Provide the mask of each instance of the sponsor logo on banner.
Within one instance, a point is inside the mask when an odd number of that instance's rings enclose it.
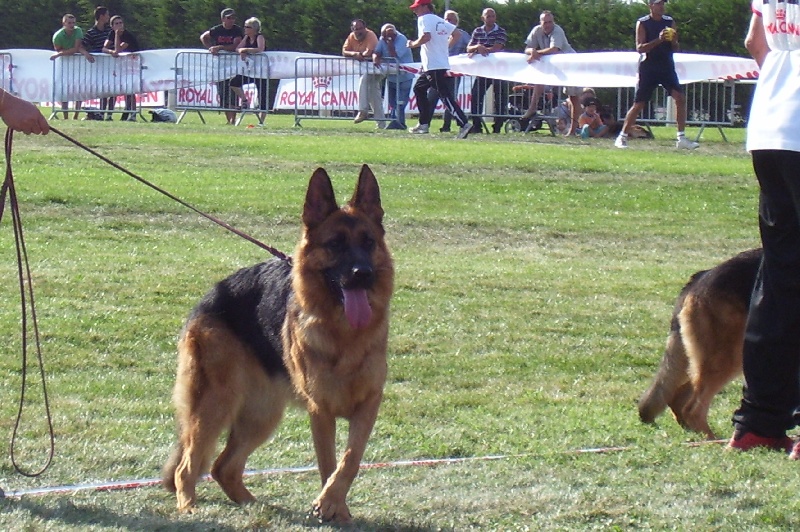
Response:
[[[287,79],[281,80],[273,106],[273,110],[285,110],[320,111],[326,113],[332,111],[358,111],[358,91],[353,88],[352,78],[347,82],[347,76],[323,76],[300,79]],[[462,109],[469,110],[471,102],[471,84],[463,81],[459,85],[457,100]],[[416,114],[419,109],[412,89],[409,96],[406,114]],[[388,111],[388,95],[385,88],[384,95],[384,111]],[[444,106],[438,100],[435,112],[441,114],[444,110]],[[462,80],[470,80],[473,78],[462,78]],[[415,76],[412,87],[416,80]]]
[[[219,107],[219,102],[217,84],[216,82],[198,86],[178,88],[176,92],[176,107],[179,109],[201,109],[206,108],[211,109],[215,109]],[[241,87],[251,106],[258,107],[258,96],[255,84],[245,84]]]

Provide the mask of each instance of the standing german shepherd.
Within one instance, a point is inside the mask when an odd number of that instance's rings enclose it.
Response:
[[[754,249],[739,254],[711,269],[695,273],[681,291],[674,308],[666,349],[659,368],[649,389],[643,394],[638,403],[639,414],[642,422],[651,423],[669,406],[679,424],[685,428],[704,434],[711,439],[716,438],[708,423],[708,412],[714,396],[729,382],[742,372],[742,355],[745,327],[752,291],[762,255],[762,249]]]
[[[393,263],[384,239],[383,217],[378,182],[369,168],[363,165],[352,200],[339,209],[328,174],[320,167],[311,177],[302,214],[304,229],[292,263],[277,258],[239,271],[216,285],[199,303],[189,317],[179,338],[177,379],[174,392],[179,435],[176,448],[163,470],[164,487],[176,493],[178,509],[188,511],[196,504],[195,486],[200,475],[208,470],[220,434],[228,430],[226,446],[210,468],[212,476],[232,500],[240,504],[255,501],[241,479],[248,456],[274,433],[289,400],[296,399],[307,409],[323,487],[313,504],[313,513],[321,520],[345,523],[352,519],[345,498],[358,470],[381,403],[387,370],[386,358],[389,304],[393,289]],[[337,465],[335,438],[337,417],[349,420],[349,436],[345,452]]]

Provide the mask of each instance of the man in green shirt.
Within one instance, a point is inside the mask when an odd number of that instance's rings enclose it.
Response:
[[[62,56],[70,56],[79,53],[83,55],[91,63],[95,63],[95,58],[83,47],[82,40],[84,36],[83,32],[80,28],[76,26],[76,19],[74,15],[70,14],[65,14],[62,18],[62,28],[55,32],[52,39],[53,45],[56,53],[51,56],[51,60],[55,60]],[[75,108],[74,119],[78,120],[78,112],[81,107],[81,101],[75,101]],[[68,119],[68,102],[62,102],[62,109],[64,113],[64,119]]]

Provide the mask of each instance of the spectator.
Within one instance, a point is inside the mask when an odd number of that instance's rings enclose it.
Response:
[[[381,89],[381,75],[373,73],[364,73],[359,80],[359,110],[354,120],[356,124],[362,122],[368,118],[369,108],[372,107],[373,115],[380,127],[385,117],[382,106]],[[351,32],[346,39],[342,48],[342,57],[349,57],[361,62],[372,60],[373,53],[378,43],[378,39],[374,32],[366,27],[366,23],[361,19],[354,19],[351,23]]]
[[[800,26],[800,7],[797,3],[752,0],[752,15],[745,46],[760,68],[748,122],[746,143],[760,187],[759,221],[763,255],[754,285],[744,338],[743,355],[744,388],[741,403],[733,416],[734,433],[728,445],[732,449],[746,451],[759,446],[792,453],[788,456],[794,460],[800,459],[800,443],[793,444],[785,432],[797,425],[800,400],[800,284],[797,279],[800,266],[800,182],[797,175],[800,164],[800,137],[796,134],[797,114],[800,110],[800,68],[796,60],[800,44],[794,30]]]
[[[544,56],[565,53],[576,53],[568,41],[564,31],[559,25],[555,24],[553,12],[545,10],[541,13],[539,19],[540,23],[532,29],[526,39],[525,46],[525,52],[528,57],[528,64],[539,60]],[[578,116],[580,112],[578,87],[564,87],[564,91],[569,99],[572,123],[568,130],[567,135],[573,133],[578,127]],[[529,119],[536,114],[539,102],[545,88],[541,85],[534,85],[533,95],[528,109],[521,120]]]
[[[638,19],[636,26],[636,51],[645,56],[639,63],[638,81],[633,106],[627,111],[622,130],[614,143],[617,148],[627,148],[628,131],[634,124],[639,114],[651,97],[654,90],[660,85],[671,95],[676,105],[677,139],[676,148],[695,149],[700,145],[685,138],[686,112],[685,96],[675,69],[673,55],[679,48],[679,41],[675,23],[672,17],[665,15],[665,0],[648,0],[650,14]]]
[[[397,75],[391,74],[387,76],[388,106],[392,120],[385,129],[399,129],[406,130],[405,112],[414,76],[410,71],[398,70]],[[411,50],[408,46],[408,40],[405,35],[397,31],[395,25],[386,23],[381,27],[381,36],[373,54],[373,62],[376,67],[380,67],[383,58],[396,58],[396,64],[406,64],[414,62]]]
[[[581,101],[583,112],[579,118],[580,137],[584,139],[589,138],[598,138],[607,136],[609,127],[604,124],[598,111],[599,104],[599,100],[593,97],[588,97]]]
[[[211,54],[218,55],[220,51],[235,52],[242,39],[242,29],[235,24],[236,15],[233,9],[226,8],[221,11],[221,23],[204,32],[200,37],[201,41]],[[234,125],[236,118],[235,105],[233,101],[234,94],[231,89],[231,79],[216,82],[220,108],[224,109],[228,125]]]
[[[50,127],[48,122],[36,106],[11,94],[0,88],[0,116],[7,126],[13,130],[19,131],[28,134],[45,134],[49,133]]]
[[[459,16],[457,12],[452,10],[446,10],[444,16],[445,20],[456,27],[448,40],[449,56],[454,56],[466,53],[467,47],[471,38],[469,33],[457,27],[459,23]],[[447,76],[446,81],[450,87],[450,91],[457,100],[458,93],[462,78],[461,76]],[[439,132],[450,132],[452,120],[452,115],[449,110],[445,107],[443,119],[443,125]],[[431,91],[432,105],[435,106],[438,101],[439,95],[435,91]]]
[[[493,90],[494,102],[494,108],[491,112],[494,116],[493,133],[500,133],[504,120],[501,115],[501,104],[509,98],[507,94],[503,98],[504,86],[502,81],[490,78],[476,77],[471,91],[471,113],[473,121],[472,133],[482,133],[481,109],[487,89],[491,86]],[[472,55],[477,54],[487,56],[491,53],[503,51],[507,40],[506,30],[496,24],[496,14],[494,9],[487,8],[483,10],[481,18],[484,24],[476,28],[472,33],[471,39],[467,47],[467,52]]]
[[[419,124],[409,129],[412,134],[428,134],[434,108],[427,95],[431,89],[436,91],[446,108],[453,114],[460,128],[457,138],[465,139],[469,133],[471,126],[466,116],[455,99],[446,80],[446,75],[449,68],[448,39],[456,27],[434,14],[434,9],[431,0],[415,0],[410,8],[418,18],[418,38],[407,45],[411,48],[420,48],[422,70],[413,89],[419,109]]]
[[[593,88],[586,87],[582,89],[579,97],[581,101],[590,97],[598,100],[597,109],[599,115],[604,124],[609,127],[606,136],[611,137],[616,137],[622,129],[622,123],[617,120],[613,112],[607,106],[602,104]],[[650,133],[639,126],[633,125],[628,134],[638,138],[653,138]]]
[[[243,103],[242,107],[246,110],[249,106],[249,102],[242,89],[243,84],[256,84],[259,100],[258,115],[259,125],[263,126],[268,108],[268,93],[269,79],[264,77],[251,77],[238,75],[231,82],[231,88],[239,96]],[[263,53],[266,49],[265,38],[261,32],[261,23],[258,18],[252,17],[245,21],[244,26],[245,36],[236,48],[242,61],[249,62],[248,55]],[[255,68],[256,73],[262,72],[262,67],[260,62]],[[263,61],[260,59],[253,59],[253,61]]]
[[[90,29],[86,31],[83,40],[83,45],[90,53],[95,54],[103,53],[103,47],[111,32],[111,28],[109,24],[110,18],[110,13],[108,7],[99,6],[95,8],[94,14],[95,24]],[[112,120],[111,111],[114,111],[116,97],[100,97],[100,107],[101,111],[110,111],[105,117],[106,120]]]
[[[82,40],[84,36],[82,29],[76,26],[76,19],[74,15],[70,14],[65,14],[62,18],[62,28],[55,32],[52,39],[53,45],[56,53],[51,56],[51,61],[63,56],[71,56],[79,53],[83,55],[89,63],[95,63],[95,58],[83,47]],[[81,105],[81,101],[74,101],[75,110],[73,118],[77,120]],[[64,119],[68,119],[68,102],[62,102],[62,107]]]
[[[125,29],[123,18],[118,15],[111,18],[110,22],[112,30],[103,47],[103,52],[111,55],[116,58],[122,53],[130,53],[139,51],[140,49],[137,39],[133,34]],[[132,121],[136,122],[136,98],[135,94],[127,94],[125,97],[125,112],[120,120]]]

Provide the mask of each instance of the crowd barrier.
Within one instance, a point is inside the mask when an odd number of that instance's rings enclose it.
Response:
[[[540,129],[547,130],[554,136],[560,130],[561,122],[569,119],[569,113],[564,104],[567,98],[560,88],[545,87],[542,98],[537,105],[538,113],[533,120],[520,120],[528,107],[533,91],[532,86],[501,80],[491,80],[470,76],[457,76],[459,86],[456,92],[458,102],[470,120],[479,119],[483,131],[527,132]],[[351,120],[358,109],[358,88],[361,76],[373,69],[371,64],[362,64],[347,58],[316,58],[302,57],[295,60],[295,80],[290,91],[282,90],[276,99],[275,109],[293,108],[296,126],[306,119]],[[718,81],[710,80],[686,85],[687,107],[687,125],[699,127],[698,138],[707,126],[717,127],[723,138],[728,140],[722,128],[742,126],[750,92],[736,93],[743,87],[749,87],[749,83],[740,83],[734,80]],[[675,124],[674,104],[663,89],[659,87],[637,121],[645,126]],[[605,104],[613,108],[614,91],[616,91],[616,117],[621,122],[633,102],[634,88],[598,89]],[[410,93],[407,114],[416,114],[418,109],[413,92]],[[384,111],[389,111],[386,107],[387,96],[384,91]],[[443,109],[440,103],[437,112],[441,113]],[[376,75],[387,74],[372,70]]]
[[[13,85],[13,63],[11,53],[0,53],[0,88],[10,93],[14,94]]]
[[[166,66],[169,81],[176,89],[175,109],[181,112],[179,121],[190,111],[197,111],[204,123],[202,111],[237,112],[239,124],[245,113],[255,113],[262,124],[270,102],[270,59],[267,53],[250,55],[243,59],[236,53],[209,54],[205,51],[186,50],[171,56]],[[142,101],[131,96],[140,94],[145,100],[160,91],[144,92],[144,65],[140,54],[132,53],[114,57],[107,54],[93,54],[95,62],[91,63],[82,55],[62,57],[52,61],[52,85],[53,119],[61,102],[89,101],[90,108],[81,109],[90,119],[92,114],[141,114]],[[374,76],[383,80],[398,80],[403,68],[388,59],[380,69],[368,61],[359,62],[349,58],[325,56],[292,58],[295,77],[290,97],[281,92],[275,103],[275,109],[294,109],[296,126],[304,119],[351,119],[358,110],[359,87],[363,76]],[[484,77],[456,76],[458,86],[457,101],[473,121],[478,117],[484,130],[489,131],[487,124],[500,124],[506,132],[537,129],[547,126],[552,134],[559,116],[554,112],[563,98],[558,91],[547,92],[539,105],[540,114],[534,122],[523,123],[519,117],[526,111],[531,88],[515,92],[516,82],[492,80],[491,86]],[[744,125],[753,85],[747,82],[709,80],[686,85],[688,125],[700,127],[699,137],[707,126],[716,127],[725,139],[723,128]],[[674,103],[660,87],[640,115],[639,122],[646,126],[674,124],[676,117]],[[616,116],[621,121],[633,100],[634,88],[599,89],[601,101],[611,108],[616,93]],[[0,86],[13,93],[16,84],[25,83],[14,79],[15,66],[10,52],[4,50],[0,55]],[[94,103],[108,97],[117,97],[117,106],[108,111],[97,109]],[[408,98],[407,114],[415,114],[417,107],[412,91]],[[231,92],[231,85],[243,87],[239,97]],[[291,105],[279,106],[279,100],[291,101]]]
[[[717,128],[724,140],[728,141],[722,127],[743,126],[742,105],[736,102],[751,95],[751,90],[745,90],[746,94],[737,97],[737,90],[752,88],[752,83],[741,84],[733,80],[718,81],[710,80],[703,82],[692,83],[684,86],[686,98],[687,116],[687,125],[699,127],[698,139],[706,127],[712,126]],[[650,101],[646,104],[636,122],[647,125],[659,125],[674,124],[676,120],[675,102],[663,87],[658,87]],[[617,112],[618,120],[624,120],[626,112],[634,103],[635,88],[620,88],[617,92]]]
[[[370,62],[361,63],[349,58],[331,57],[300,57],[295,60],[295,79],[291,81],[291,87],[285,87],[279,93],[275,103],[275,109],[293,108],[296,127],[300,125],[302,120],[351,120],[358,110],[360,80],[365,75],[376,75],[388,80],[398,72],[396,61],[385,61],[382,69],[376,69]],[[534,120],[519,120],[527,110],[534,87],[513,82],[458,74],[455,78],[456,99],[470,121],[478,122],[483,131],[527,132],[545,128],[555,136],[559,120],[563,120],[558,107],[563,98],[559,88],[546,87],[537,106],[538,114]],[[407,115],[418,114],[418,106],[412,90],[408,96]],[[388,82],[383,89],[383,111],[388,117]],[[444,113],[444,107],[439,101],[436,108],[437,115]]]
[[[400,74],[396,60],[390,58],[384,61],[380,70],[368,62],[360,63],[350,58],[330,57],[300,57],[295,60],[295,78],[290,89],[279,92],[275,108],[287,108],[287,103],[294,112],[295,125],[300,127],[302,120],[352,120],[358,111],[359,89],[363,76],[378,76],[387,81]],[[497,124],[505,131],[529,131],[547,127],[555,135],[557,119],[558,91],[546,89],[539,104],[539,113],[536,120],[521,122],[520,118],[527,110],[532,91],[529,86],[520,86],[515,82],[492,80],[489,84],[485,78],[455,75],[456,99],[471,121],[478,120],[480,125],[486,132],[490,130],[486,123]],[[419,108],[412,90],[408,96],[407,115],[417,114]],[[385,83],[383,89],[383,111],[389,117],[388,100],[389,83]],[[436,109],[437,114],[443,113],[444,106],[439,102]],[[478,102],[473,108],[472,101]]]
[[[299,127],[302,120],[352,120],[358,111],[359,91],[363,77],[364,83],[375,82],[379,85],[384,80],[390,80],[397,84],[400,74],[396,58],[384,58],[381,67],[377,67],[370,61],[360,62],[352,58],[336,57],[298,57],[295,61],[295,92],[293,97],[295,125]],[[385,115],[388,110],[385,105],[388,99],[384,93],[383,103]],[[371,80],[367,77],[380,78]]]
[[[64,56],[56,58],[53,62],[52,87],[52,95],[53,111],[50,118],[56,118],[59,111],[65,112],[69,107],[69,102],[76,102],[72,110],[76,114],[80,112],[87,113],[88,118],[110,118],[109,114],[123,114],[128,118],[132,119],[141,114],[141,107],[135,95],[143,92],[142,72],[143,68],[141,56],[134,53],[115,57],[105,54],[92,54],[95,63],[90,62],[82,55]],[[102,110],[94,107],[80,108],[80,102],[97,99],[114,98],[111,110]],[[124,108],[120,109],[117,104],[120,99],[124,104]]]
[[[528,110],[533,93],[533,86],[516,82],[469,76],[462,76],[462,83],[467,96],[462,107],[470,120],[480,119],[480,124],[484,133],[517,132],[528,132],[546,128],[552,136],[556,134],[558,122],[561,117],[556,113],[560,99],[560,92],[558,88],[545,86],[536,107],[537,115],[531,120],[521,120],[522,115]]]
[[[176,96],[175,109],[180,112],[178,122],[190,111],[196,112],[204,124],[203,111],[228,112],[238,113],[236,124],[239,124],[246,113],[255,113],[259,123],[263,125],[262,115],[269,110],[269,89],[270,69],[267,54],[250,54],[243,60],[238,53],[228,53],[210,54],[204,51],[199,52],[179,52],[175,58],[175,78]],[[244,100],[231,87],[241,87]]]

